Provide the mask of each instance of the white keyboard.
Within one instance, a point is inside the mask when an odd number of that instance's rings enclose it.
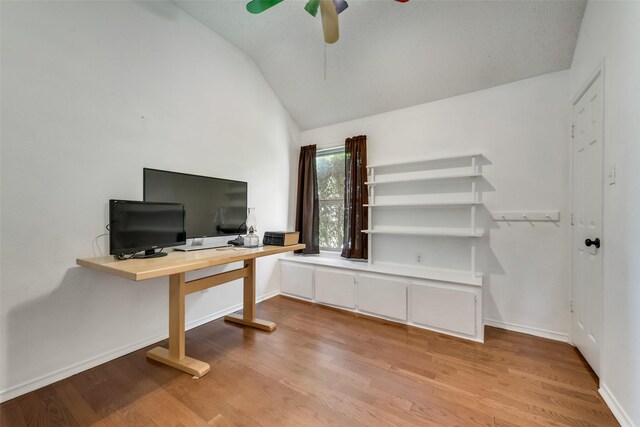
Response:
[[[184,252],[210,249],[229,247],[233,245],[228,244],[221,244],[217,244],[193,245],[184,245],[172,247],[172,249],[179,251],[186,251]]]

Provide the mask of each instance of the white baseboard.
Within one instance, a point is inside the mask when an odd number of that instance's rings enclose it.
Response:
[[[615,417],[622,427],[636,427],[636,426],[631,419],[605,384],[602,382],[598,391],[605,402],[612,412]]]
[[[115,349],[55,371],[27,381],[0,391],[0,401],[1,403],[53,383],[94,367],[132,352],[166,338],[167,334],[159,334],[120,348]]]
[[[520,325],[489,319],[484,319],[484,325],[494,327],[541,337],[563,342],[569,342],[569,334],[564,333]]]
[[[107,352],[33,379],[24,382],[0,391],[0,403],[11,399],[69,377],[145,347],[168,337],[168,332],[164,332]],[[185,329],[188,330],[220,318],[243,308],[241,303],[203,317],[190,321],[185,324]],[[256,298],[256,302],[261,302],[276,296],[280,294],[279,289]]]
[[[306,302],[315,303],[314,299],[302,297],[284,292],[280,292],[280,294],[288,298],[294,299]]]

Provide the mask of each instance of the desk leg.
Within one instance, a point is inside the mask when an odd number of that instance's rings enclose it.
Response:
[[[151,359],[183,371],[198,377],[205,375],[211,369],[207,363],[185,356],[185,307],[186,285],[184,272],[169,276],[169,350],[162,347],[157,347],[147,352],[147,357]]]
[[[231,314],[224,317],[226,321],[232,322],[271,332],[276,329],[276,324],[273,322],[263,320],[255,318],[256,306],[256,288],[255,279],[256,261],[255,258],[244,261],[244,267],[248,269],[248,274],[244,279],[243,306],[243,315]]]

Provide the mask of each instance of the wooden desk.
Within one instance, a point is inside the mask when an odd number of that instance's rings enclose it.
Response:
[[[118,260],[110,256],[87,259],[78,259],[76,264],[124,278],[137,281],[169,276],[169,348],[157,347],[147,352],[147,357],[198,377],[205,375],[210,369],[210,364],[185,356],[185,299],[186,295],[242,278],[244,279],[243,306],[243,315],[233,314],[226,316],[224,320],[272,332],[276,327],[275,323],[255,318],[256,297],[255,274],[255,258],[302,249],[306,246],[299,244],[289,246],[265,246],[257,248],[240,248],[228,250],[211,249],[188,252],[172,251],[167,256],[159,258]],[[245,267],[185,282],[186,272],[227,264],[240,261],[244,262]]]

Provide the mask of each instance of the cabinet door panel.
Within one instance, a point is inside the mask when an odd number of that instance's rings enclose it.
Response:
[[[379,276],[364,274],[359,274],[358,281],[358,309],[361,311],[405,321],[407,320],[407,282],[399,280],[392,280],[384,276]]]
[[[282,293],[304,298],[309,300],[313,299],[313,274],[314,268],[310,266],[291,264],[292,263],[281,262],[281,291]]]
[[[413,322],[417,324],[471,336],[476,336],[476,295],[472,290],[453,289],[446,284],[439,284],[435,282],[421,282],[412,284],[412,291],[411,305]]]
[[[317,302],[354,309],[355,307],[355,273],[333,270],[317,268],[315,272],[315,298]]]

